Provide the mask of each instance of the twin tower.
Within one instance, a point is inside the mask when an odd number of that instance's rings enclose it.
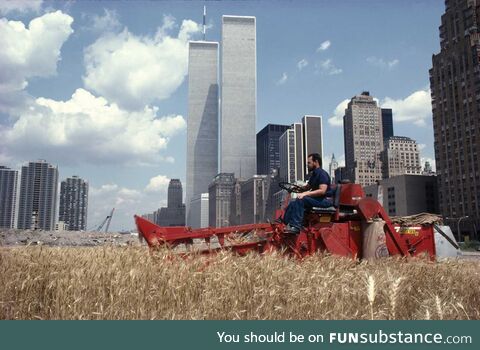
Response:
[[[208,187],[217,173],[233,173],[236,178],[248,179],[256,175],[256,87],[257,83],[256,64],[256,18],[248,16],[222,16],[222,29],[221,42],[193,41],[189,43],[188,84],[187,152],[186,177],[186,208],[187,226],[191,222],[190,201],[208,191]]]

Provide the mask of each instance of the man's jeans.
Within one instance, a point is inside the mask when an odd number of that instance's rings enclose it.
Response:
[[[303,223],[304,214],[305,210],[314,207],[320,207],[324,208],[333,206],[332,199],[306,196],[302,199],[295,199],[294,201],[290,202],[285,212],[283,220],[288,224],[299,229],[302,229]]]

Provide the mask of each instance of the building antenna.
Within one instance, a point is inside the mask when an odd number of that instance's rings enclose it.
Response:
[[[203,39],[205,42],[206,38],[206,7],[204,4],[203,13]]]

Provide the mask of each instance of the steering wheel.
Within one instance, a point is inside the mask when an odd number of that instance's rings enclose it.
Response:
[[[284,182],[280,182],[279,185],[280,188],[290,193],[299,193],[304,192],[304,189],[300,186],[292,183]]]

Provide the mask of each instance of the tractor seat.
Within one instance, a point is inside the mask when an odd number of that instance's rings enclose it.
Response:
[[[320,207],[312,207],[310,210],[311,213],[320,214],[332,214],[336,213],[337,209],[335,207],[331,206],[331,207],[324,208]]]
[[[335,190],[333,197],[333,206],[325,208],[317,207],[312,207],[310,210],[311,213],[320,214],[335,214],[339,205],[339,200],[341,189],[341,185],[340,183],[336,185]]]

